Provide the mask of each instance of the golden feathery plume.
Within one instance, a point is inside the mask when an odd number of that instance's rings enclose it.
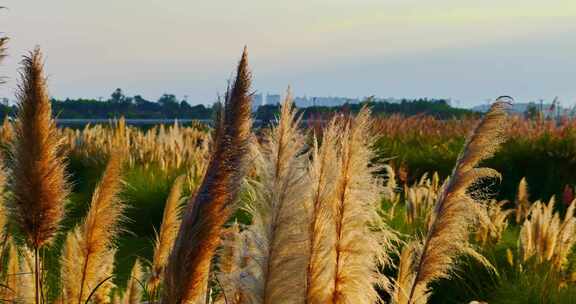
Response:
[[[373,139],[370,135],[370,111],[364,107],[354,119],[345,119],[340,150],[340,171],[336,184],[336,199],[334,204],[336,228],[335,234],[336,268],[334,290],[331,303],[374,303],[380,300],[375,286],[379,286],[390,291],[391,285],[386,278],[379,273],[379,266],[385,266],[392,262],[388,253],[392,249],[397,237],[383,222],[378,212],[379,208],[380,190],[378,183],[373,174],[376,169],[369,164],[374,155],[371,146]]]
[[[333,119],[323,133],[321,146],[316,139],[312,150],[312,159],[308,172],[311,188],[311,195],[310,250],[310,258],[307,273],[307,286],[306,303],[331,303],[335,288],[336,262],[336,252],[335,247],[336,237],[335,233],[336,229],[334,203],[336,198],[335,187],[340,169],[340,163],[338,157],[338,142],[340,130],[337,119]]]
[[[152,264],[151,275],[148,281],[148,288],[151,294],[154,296],[158,287],[172,247],[177,234],[180,223],[179,212],[180,214],[180,203],[184,181],[186,177],[183,175],[176,178],[172,186],[166,201],[164,209],[162,222],[159,234],[157,234],[154,249],[153,260]]]
[[[64,203],[70,191],[65,170],[64,160],[61,149],[63,141],[51,116],[51,105],[47,91],[41,52],[37,48],[22,60],[21,80],[16,95],[18,102],[18,119],[15,132],[15,140],[12,150],[13,177],[12,182],[12,213],[25,237],[26,243],[34,251],[34,281],[35,303],[40,303],[42,279],[40,255],[39,251],[52,241],[60,227],[60,223],[64,215]]]
[[[384,165],[383,168],[386,172],[386,184],[384,190],[384,198],[390,202],[394,204],[398,203],[397,202],[397,198],[396,191],[397,187],[396,176],[394,169],[389,165]]]
[[[408,296],[405,303],[412,304],[418,303],[428,295],[428,284],[435,280],[448,277],[453,267],[454,259],[460,254],[470,254],[470,246],[468,246],[469,228],[475,217],[477,210],[475,199],[468,193],[469,187],[481,179],[490,178],[500,178],[499,173],[489,168],[476,168],[479,162],[493,155],[504,140],[504,125],[506,117],[506,103],[499,99],[492,106],[490,110],[473,132],[458,160],[451,176],[447,182],[437,200],[433,215],[433,221],[429,229],[420,255],[414,269],[414,279],[408,291]],[[475,196],[480,196],[483,192],[476,192]]]
[[[142,296],[142,280],[143,274],[142,267],[139,260],[137,258],[132,269],[128,282],[126,292],[123,297],[122,304],[139,304]]]
[[[119,226],[125,206],[121,203],[119,195],[123,183],[121,177],[123,158],[121,153],[112,153],[102,178],[94,192],[88,214],[81,225],[68,234],[64,248],[62,263],[62,273],[65,297],[69,303],[84,303],[88,296],[97,285],[112,274],[103,272],[102,266],[106,263],[105,259],[109,259],[114,256],[113,241],[119,231]]]
[[[10,145],[14,137],[14,128],[8,116],[7,115],[4,119],[4,120],[0,129],[0,145]]]
[[[520,223],[526,218],[530,208],[529,195],[528,185],[525,177],[523,177],[519,183],[515,202],[516,208],[515,212],[516,218],[516,223]]]
[[[194,302],[204,297],[210,268],[211,260],[220,241],[220,235],[223,225],[235,209],[234,204],[246,170],[246,160],[251,129],[251,98],[249,94],[251,78],[248,68],[247,53],[245,49],[237,69],[236,79],[226,96],[224,115],[218,129],[214,150],[202,183],[193,199],[189,202],[184,211],[180,228],[166,268],[163,300],[165,304]]]
[[[8,37],[0,37],[0,61],[1,63],[6,56],[6,45],[8,41]],[[0,77],[0,84],[3,84],[4,82],[4,77]]]
[[[66,178],[64,159],[60,153],[62,140],[59,134],[54,121],[51,117],[51,106],[46,87],[46,81],[43,74],[43,65],[41,52],[37,48],[29,56],[25,56],[22,62],[23,68],[20,74],[22,79],[17,91],[18,107],[18,121],[16,127],[16,140],[13,151],[13,183],[12,188],[14,200],[14,218],[18,221],[20,228],[26,237],[27,244],[33,249],[38,249],[51,241],[58,229],[64,213],[64,202],[70,191]]]
[[[306,205],[308,192],[305,171],[305,162],[308,154],[302,153],[304,140],[298,129],[299,120],[295,118],[296,112],[289,92],[282,105],[278,126],[273,128],[266,136],[256,152],[256,160],[257,180],[252,181],[254,188],[254,199],[248,209],[253,215],[253,223],[247,230],[249,246],[249,260],[245,276],[243,290],[251,303],[277,303],[281,301],[288,303],[302,303],[305,298],[306,274],[308,259],[308,209]]]

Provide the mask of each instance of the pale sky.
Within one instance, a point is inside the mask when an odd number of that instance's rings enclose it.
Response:
[[[500,95],[511,95],[518,101],[550,99],[557,95],[565,106],[576,104],[576,0],[290,0],[94,0],[0,0],[0,5],[8,8],[0,12],[0,30],[10,37],[9,56],[0,68],[0,75],[8,76],[8,83],[0,87],[0,95],[13,99],[18,65],[22,55],[38,44],[44,51],[51,95],[57,97],[107,97],[118,86],[129,95],[139,94],[154,100],[164,93],[173,93],[180,98],[187,95],[192,103],[212,103],[218,92],[222,93],[244,46],[248,46],[255,92],[281,92],[290,84],[295,95],[359,97],[373,95],[384,97],[442,97],[460,101],[461,107],[479,104]]]

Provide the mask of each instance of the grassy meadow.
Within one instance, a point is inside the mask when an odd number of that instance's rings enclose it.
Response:
[[[3,200],[0,216],[2,234],[0,299],[7,303],[379,303],[409,304],[442,303],[576,303],[576,227],[574,189],[576,182],[576,121],[531,120],[507,115],[505,98],[497,99],[488,113],[478,119],[438,119],[426,116],[374,116],[367,107],[356,115],[336,114],[327,122],[310,126],[300,120],[287,92],[276,124],[256,129],[251,127],[250,76],[245,52],[213,128],[199,123],[160,125],[145,129],[127,125],[123,119],[77,129],[56,127],[49,102],[40,52],[35,50],[23,62],[17,120],[5,120],[0,131],[4,168],[1,173]]]

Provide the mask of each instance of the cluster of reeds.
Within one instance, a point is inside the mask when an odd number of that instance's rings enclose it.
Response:
[[[195,172],[190,173],[196,179],[200,178],[206,168],[208,153],[212,140],[204,125],[197,123],[184,127],[177,121],[170,125],[157,125],[147,130],[143,130],[137,127],[126,125],[124,118],[110,120],[108,124],[87,125],[81,129],[67,128],[58,129],[62,142],[62,149],[70,156],[90,164],[105,164],[110,154],[116,151],[125,151],[125,164],[130,168],[139,166],[145,169],[153,167],[163,172],[185,171],[194,168]],[[13,140],[15,132],[13,123],[9,118],[5,118],[0,129],[0,145],[7,146]]]
[[[155,126],[148,130],[144,131],[136,127],[126,125],[125,120],[121,119],[110,122],[109,126],[103,125],[87,125],[82,130],[67,128],[62,130],[66,143],[65,147],[72,155],[84,160],[95,161],[105,160],[110,153],[119,149],[127,152],[126,161],[128,166],[142,166],[146,168],[150,166],[157,166],[160,170],[168,172],[199,165],[199,171],[203,172],[211,140],[210,133],[205,131],[205,127],[198,124],[188,127],[182,127],[177,121],[173,124],[168,126],[163,125]]]
[[[386,213],[391,219],[399,215],[395,213],[401,205],[404,211],[402,219],[402,224],[412,228],[407,232],[426,232],[430,225],[433,218],[434,207],[441,192],[443,183],[436,172],[430,178],[427,173],[421,177],[418,182],[410,186],[405,186],[402,196],[395,194],[392,201],[389,196],[383,196],[384,200],[390,205]],[[476,212],[477,222],[473,231],[476,243],[482,247],[495,245],[500,241],[504,232],[508,228],[510,216],[518,210],[512,209],[508,209],[509,202],[505,200],[499,201],[492,199],[485,201],[479,200],[475,212]],[[526,202],[528,207],[530,202]]]
[[[430,116],[424,115],[413,116],[407,117],[395,114],[395,115],[377,117],[374,121],[372,128],[374,133],[391,138],[406,140],[414,139],[434,141],[465,137],[470,132],[472,127],[480,121],[474,118],[452,119],[441,119]],[[558,138],[562,138],[567,136],[576,129],[576,119],[566,117],[559,121],[548,119],[543,119],[531,120],[519,115],[509,116],[505,132],[506,136],[512,138],[523,138],[527,140],[535,139],[547,135]]]
[[[405,187],[404,191],[405,199],[406,221],[409,224],[419,224],[427,228],[431,218],[432,210],[434,206],[441,189],[440,179],[437,173],[434,173],[431,179],[425,173],[417,183],[409,187]]]
[[[470,118],[444,120],[424,115],[407,117],[396,114],[395,115],[376,117],[372,125],[371,129],[374,134],[391,138],[406,140],[411,139],[420,139],[425,138],[429,140],[437,140],[464,137],[470,132],[472,126],[478,123],[478,120]]]
[[[504,208],[508,201],[501,201],[491,200],[486,202],[484,208],[480,208],[479,223],[476,233],[476,240],[482,247],[494,245],[500,241],[503,233],[508,226],[508,221],[510,216],[514,210]]]
[[[568,257],[576,243],[576,219],[575,215],[576,201],[573,201],[569,206],[563,218],[560,215],[555,209],[555,200],[553,196],[547,204],[537,201],[531,207],[527,218],[522,225],[519,240],[519,246],[521,261],[525,263],[531,261],[533,261],[539,264],[545,263],[549,263],[551,268],[556,271],[563,271],[568,261]]]
[[[179,213],[181,190],[185,181],[183,176],[177,179],[167,202],[162,226],[157,238],[154,257],[150,268],[142,267],[139,261],[134,265],[127,289],[119,297],[113,282],[114,265],[116,248],[115,240],[122,229],[124,207],[120,194],[123,187],[122,175],[124,163],[160,162],[166,171],[187,165],[194,159],[197,169],[205,165],[205,157],[210,137],[203,132],[188,128],[181,130],[178,125],[142,133],[126,126],[122,119],[114,129],[86,128],[83,133],[74,132],[73,138],[58,130],[52,117],[40,51],[36,50],[24,58],[18,95],[19,115],[14,126],[6,121],[3,127],[3,138],[10,150],[9,201],[0,207],[0,220],[3,249],[1,274],[2,286],[0,292],[3,300],[18,303],[109,303],[118,297],[124,303],[140,303],[147,288],[157,295],[161,280],[166,299],[163,303],[188,301],[194,283],[203,284],[197,275],[188,272],[208,273],[211,257],[219,242],[220,230],[227,218],[223,210],[227,209],[229,215],[234,209],[234,202],[242,180],[250,134],[249,76],[245,53],[239,66],[237,79],[229,94],[217,132],[212,159],[202,185],[186,208],[181,226]],[[88,153],[91,148],[96,157],[105,157],[109,160],[100,182],[95,189],[89,209],[84,219],[69,231],[62,231],[60,225],[65,215],[65,203],[70,192],[65,160],[66,152]],[[47,267],[44,263],[44,251],[53,245],[54,238],[65,233],[65,239],[61,253],[60,294],[56,299],[48,295]],[[3,198],[4,175],[0,175],[0,189]],[[169,292],[175,292],[183,296],[179,301]],[[183,272],[181,267],[188,263],[189,267]]]
[[[334,118],[323,132],[322,138],[314,139],[311,147],[306,146],[290,96],[288,94],[282,106],[278,126],[269,131],[254,149],[255,175],[250,182],[250,200],[247,208],[253,217],[252,223],[241,229],[234,225],[230,231],[233,237],[228,236],[221,257],[222,264],[217,275],[225,285],[220,299],[226,303],[376,303],[380,297],[377,291],[377,286],[390,290],[391,284],[379,271],[379,267],[389,264],[389,254],[396,236],[382,223],[378,214],[381,186],[372,173],[376,169],[369,166],[372,153],[369,147],[370,137],[366,131],[369,126],[369,112],[365,109],[356,118],[342,117]]]
[[[410,240],[401,251],[397,277],[391,278],[382,270],[394,268],[392,258],[402,245],[399,235],[388,226],[381,205],[382,197],[397,205],[402,196],[390,167],[383,168],[374,163],[374,128],[369,109],[363,108],[357,116],[336,115],[319,134],[304,134],[289,93],[283,103],[277,124],[256,139],[251,132],[250,76],[246,50],[239,63],[235,80],[229,88],[212,135],[192,128],[160,127],[144,133],[128,126],[120,119],[112,129],[96,126],[79,131],[57,129],[51,115],[40,53],[37,49],[23,61],[22,82],[19,93],[19,117],[14,127],[6,122],[2,134],[12,147],[8,175],[9,212],[0,211],[0,224],[4,232],[1,236],[5,245],[0,293],[3,298],[15,303],[175,303],[379,303],[389,296],[392,303],[426,303],[431,292],[430,283],[450,276],[460,255],[469,254],[486,263],[468,242],[474,223],[483,223],[487,230],[478,233],[489,243],[497,239],[504,229],[508,212],[503,212],[500,204],[481,205],[486,201],[482,180],[501,177],[493,170],[476,166],[493,154],[504,139],[505,103],[498,100],[473,132],[451,175],[442,186],[437,173],[405,188],[406,222],[426,222],[425,238]],[[194,164],[202,173],[201,183],[185,203],[181,204],[185,178],[177,177],[167,199],[151,262],[138,258],[133,266],[125,290],[120,290],[113,281],[117,238],[123,229],[125,206],[122,198],[124,166],[144,165],[158,163],[164,171],[176,170]],[[66,153],[76,153],[107,160],[107,165],[93,194],[86,214],[78,224],[68,231],[62,231],[60,224],[65,216],[65,202],[70,191],[65,162]],[[59,235],[64,240],[59,263],[61,277],[56,297],[49,297],[43,253]],[[572,215],[562,222],[535,204],[524,226],[548,223],[562,232],[557,237],[560,248],[573,226]],[[242,224],[228,221],[239,208],[250,213],[249,221]],[[553,254],[554,263],[564,264],[565,255]],[[385,182],[376,175],[383,170],[389,172]]]

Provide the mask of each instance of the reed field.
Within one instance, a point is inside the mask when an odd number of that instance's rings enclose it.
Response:
[[[2,152],[0,223],[0,301],[7,303],[215,303],[221,304],[276,303],[351,304],[374,303],[411,304],[436,303],[576,303],[576,201],[573,194],[576,181],[576,120],[530,119],[507,115],[508,97],[497,98],[482,118],[440,120],[429,116],[375,116],[366,106],[357,114],[338,113],[319,125],[303,121],[287,91],[276,123],[256,128],[251,123],[251,74],[245,49],[213,124],[160,125],[144,130],[127,124],[123,118],[78,129],[57,128],[49,99],[42,56],[38,48],[23,59],[18,94],[18,117],[4,120],[0,132]]]

